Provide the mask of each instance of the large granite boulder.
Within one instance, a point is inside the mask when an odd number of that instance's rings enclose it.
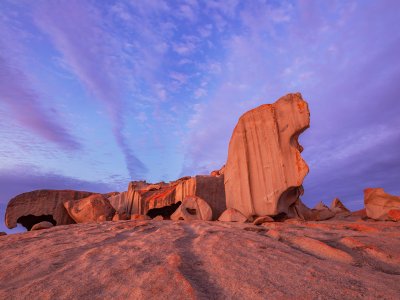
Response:
[[[47,221],[52,223],[55,225],[65,225],[75,223],[73,219],[68,214],[64,207],[63,203],[70,200],[75,200],[90,196],[93,193],[84,191],[64,190],[36,190],[34,191],[21,194],[11,199],[7,206],[5,217],[5,223],[8,228],[15,228],[18,222],[23,225],[27,230],[31,229],[33,225],[42,221]]]
[[[385,192],[383,188],[369,188],[364,190],[364,202],[366,210],[367,217],[377,220],[392,220],[388,215],[390,210],[400,210],[400,197],[398,196],[391,195]]]
[[[64,202],[64,206],[71,218],[77,223],[99,222],[106,221],[111,221],[115,213],[114,209],[107,198],[100,194],[94,194],[85,198],[75,201],[73,200]]]
[[[226,200],[227,207],[236,209],[247,217],[268,215],[272,216],[289,212],[289,208],[299,197],[303,192],[302,186],[303,180],[309,170],[307,165],[301,156],[302,148],[298,142],[299,135],[309,127],[310,115],[307,103],[302,98],[300,93],[286,95],[272,104],[266,104],[249,111],[241,116],[234,130],[229,144],[228,157],[224,173]]]
[[[129,183],[128,190],[112,197],[108,198],[115,210],[119,212],[124,212],[128,215],[133,215],[137,214],[144,215],[149,214],[152,218],[160,214],[167,220],[183,200],[188,196],[196,196],[204,200],[212,209],[213,214],[212,219],[216,220],[220,214],[226,209],[225,196],[225,192],[223,174],[217,176],[212,176],[202,175],[191,177],[184,177],[168,183],[163,182],[152,184],[142,181],[133,181]]]

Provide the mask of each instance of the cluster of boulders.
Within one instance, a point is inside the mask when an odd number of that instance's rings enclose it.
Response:
[[[303,149],[298,140],[299,135],[309,127],[310,115],[307,103],[302,98],[300,94],[288,94],[272,104],[262,105],[242,115],[233,132],[229,145],[227,163],[219,170],[212,171],[210,175],[200,175],[192,177],[184,177],[168,183],[162,182],[152,184],[145,181],[133,181],[129,183],[127,191],[98,194],[89,192],[65,190],[42,190],[21,194],[10,200],[7,208],[5,222],[10,229],[20,223],[29,230],[44,229],[56,225],[65,225],[77,223],[128,220],[164,219],[179,220],[214,220],[234,222],[252,222],[257,225],[262,223],[295,218],[310,221],[320,221],[338,217],[345,217],[351,214],[339,199],[334,199],[329,207],[320,202],[311,210],[299,199],[303,192],[303,181],[309,170],[301,155]],[[376,220],[389,220],[398,221],[400,217],[400,198],[386,194],[382,189],[366,189],[365,195],[366,216]]]

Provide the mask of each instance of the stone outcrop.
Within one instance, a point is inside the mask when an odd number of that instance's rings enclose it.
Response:
[[[240,212],[233,208],[229,208],[223,212],[218,219],[218,221],[227,222],[236,222],[243,223],[247,221],[247,217],[246,217]]]
[[[92,194],[92,192],[68,190],[38,190],[30,192],[24,193],[17,196],[10,200],[7,206],[5,220],[6,225],[9,229],[16,227],[18,222],[28,229],[29,231],[33,225],[42,221],[48,221],[56,225],[65,225],[75,223],[73,219],[68,214],[64,207],[63,203],[70,200],[75,200],[87,197]]]
[[[220,214],[226,209],[225,196],[225,192],[223,174],[216,176],[210,176],[202,175],[191,177],[184,177],[168,183],[163,182],[155,184],[146,183],[145,181],[133,181],[129,183],[128,190],[117,195],[110,197],[109,200],[114,209],[119,212],[124,212],[130,215],[138,214],[143,215],[148,214],[152,217],[160,215],[168,219],[182,201],[187,196],[196,196],[201,198],[209,204],[213,212],[213,220],[216,220]]]
[[[391,210],[400,210],[400,197],[392,195],[385,193],[384,189],[380,188],[369,188],[364,190],[364,202],[366,210],[367,217],[377,220],[390,220],[388,213]]]
[[[107,198],[100,194],[94,194],[79,200],[74,201],[74,200],[64,202],[64,206],[71,217],[76,223],[101,222],[104,221],[109,221],[113,218],[115,211],[113,207],[110,204]]]
[[[336,213],[350,213],[350,209],[349,211],[345,206],[340,200],[341,199],[335,198],[332,202],[330,208],[330,209]]]
[[[308,166],[301,157],[302,148],[298,142],[299,135],[309,127],[310,117],[308,106],[299,93],[295,94],[289,94],[281,98],[273,104],[262,105],[248,112],[241,116],[234,130],[229,144],[228,157],[224,173],[227,208],[234,208],[243,213],[246,217],[268,215],[272,216],[289,212],[289,208],[303,193],[302,184],[304,178],[308,172]]]
[[[182,220],[191,221],[196,220],[211,221],[213,213],[211,208],[209,204],[204,200],[199,197],[193,196],[186,196],[183,200],[181,204],[171,216],[171,220]]]
[[[40,222],[32,226],[31,231],[47,229],[55,226],[50,222],[46,221],[41,221],[43,222]]]

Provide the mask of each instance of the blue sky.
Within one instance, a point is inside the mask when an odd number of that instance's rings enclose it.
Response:
[[[225,163],[230,136],[239,116],[250,109],[264,103],[270,103],[290,92],[301,92],[310,105],[312,127],[299,138],[304,148],[303,156],[310,166],[310,172],[305,181],[304,201],[311,206],[321,200],[329,202],[338,195],[351,209],[362,208],[363,188],[379,186],[394,194],[400,194],[400,104],[398,97],[400,86],[400,33],[398,26],[400,2],[395,0],[369,1],[173,1],[92,1],[88,0],[46,1],[2,0],[0,7],[0,223],[9,199],[19,193],[40,188],[66,188],[99,191],[124,190],[130,180],[169,181],[184,175],[207,174]]]

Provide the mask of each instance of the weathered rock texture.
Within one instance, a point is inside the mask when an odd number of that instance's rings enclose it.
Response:
[[[70,200],[75,200],[87,197],[92,194],[92,192],[68,190],[37,190],[30,192],[24,193],[17,196],[10,200],[7,206],[5,218],[6,225],[9,229],[16,227],[17,223],[20,223],[26,227],[29,231],[33,225],[42,221],[52,221],[54,225],[65,225],[75,223],[65,209],[63,203]]]
[[[139,214],[152,214],[151,210],[165,208],[167,212],[163,213],[160,209],[154,217],[158,214],[163,215],[164,218],[169,218],[176,208],[174,205],[182,201],[187,196],[196,196],[201,198],[209,204],[213,212],[214,221],[226,209],[225,196],[225,192],[223,174],[216,176],[206,176],[184,177],[176,181],[168,183],[163,182],[155,184],[150,184],[143,181],[134,181],[129,183],[128,191],[109,198],[111,204],[117,211],[127,213],[128,215]]]
[[[349,211],[345,206],[340,200],[341,199],[335,198],[332,202],[330,208],[330,209],[336,213],[350,213],[350,209]]]
[[[302,148],[298,142],[298,136],[309,127],[310,117],[308,106],[299,93],[295,94],[289,94],[281,98],[273,104],[262,105],[242,115],[234,130],[229,144],[228,157],[224,173],[226,198],[227,207],[237,209],[248,217],[255,215],[259,216],[266,215],[273,216],[282,213],[288,213],[289,208],[299,197],[303,191],[302,186],[303,180],[308,172],[308,167],[300,155]]]
[[[38,230],[48,229],[49,228],[54,227],[54,226],[51,222],[43,221],[39,223],[38,223],[33,226],[32,225],[31,231]]]
[[[182,202],[182,203],[171,216],[171,220],[184,220],[188,221],[199,220],[209,221],[212,220],[212,210],[208,203],[204,200],[199,197],[193,196],[186,196]]]
[[[384,192],[384,189],[380,188],[369,188],[364,190],[364,202],[366,210],[367,217],[377,220],[390,220],[388,213],[391,210],[400,210],[400,197],[388,194]]]
[[[308,222],[294,224],[286,222],[265,223],[261,226],[233,223],[196,221],[190,222],[158,221],[119,221],[54,227],[50,229],[0,237],[0,299],[398,299],[400,292],[399,278],[400,274],[400,223],[390,222],[340,222],[336,221]]]
[[[109,200],[100,194],[94,194],[85,198],[77,200],[72,200],[64,202],[64,206],[71,218],[77,223],[99,222],[106,221],[111,221],[114,215],[115,211],[109,202]]]
[[[240,212],[233,208],[228,208],[228,209],[224,211],[218,219],[218,221],[227,222],[235,222],[244,223],[247,221],[247,217],[246,217]]]

